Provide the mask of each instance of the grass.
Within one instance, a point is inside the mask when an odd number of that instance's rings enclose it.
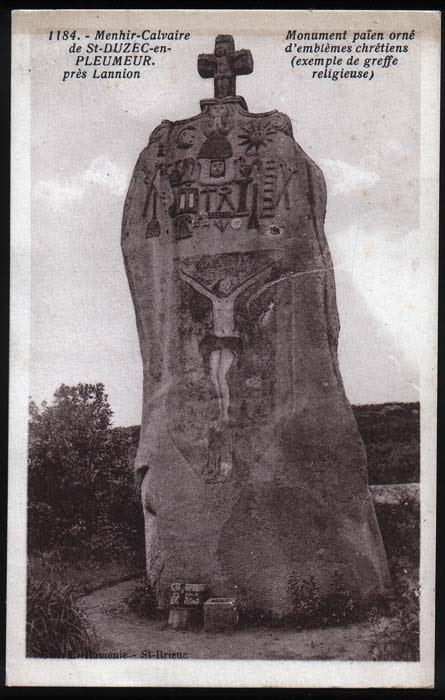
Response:
[[[29,569],[43,567],[52,571],[51,575],[63,586],[68,586],[75,598],[89,593],[98,588],[138,576],[144,573],[145,569],[143,560],[140,555],[137,559],[131,551],[126,554],[121,551],[114,558],[110,557],[104,561],[93,556],[85,556],[82,550],[65,549],[56,548],[45,552],[34,552],[29,558]]]
[[[79,658],[88,656],[94,648],[94,632],[76,603],[72,589],[69,585],[60,581],[58,568],[43,558],[35,558],[28,568],[27,593],[26,654],[29,657],[50,658]]]
[[[142,573],[141,561],[136,562],[131,552],[127,557],[123,556],[105,561],[98,561],[90,556],[84,558],[81,553],[70,550],[55,549],[45,552],[35,552],[28,560],[27,596],[26,653],[28,657],[51,658],[86,658],[96,647],[95,633],[87,621],[77,602],[80,597],[100,587],[114,584],[119,581],[136,577]]]

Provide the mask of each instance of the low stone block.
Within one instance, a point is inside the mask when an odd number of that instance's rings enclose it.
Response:
[[[232,598],[209,598],[204,604],[204,628],[206,632],[220,632],[233,631],[238,623],[238,611],[236,599]]]

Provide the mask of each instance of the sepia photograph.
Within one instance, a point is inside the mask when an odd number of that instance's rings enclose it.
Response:
[[[434,676],[435,483],[440,13],[408,11],[19,10],[12,14],[12,222],[7,684],[14,685],[329,687],[432,687]]]

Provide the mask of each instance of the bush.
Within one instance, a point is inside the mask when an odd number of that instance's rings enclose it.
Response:
[[[380,630],[378,641],[373,651],[373,658],[377,660],[412,661],[419,661],[419,604],[420,588],[416,572],[404,556],[395,565],[393,562],[394,580],[394,595],[390,603],[389,618],[385,620],[383,626]],[[380,620],[373,620],[378,624]]]
[[[155,591],[146,580],[142,583],[134,587],[125,599],[125,602],[129,609],[134,612],[139,616],[150,619],[158,617],[161,613],[157,606],[157,599]]]
[[[116,543],[129,551],[134,550],[143,555],[144,547],[143,515],[139,497],[134,491],[132,471],[129,466],[128,454],[133,444],[131,431],[117,430],[111,427],[112,412],[102,384],[80,384],[71,387],[62,384],[55,393],[53,403],[49,405],[44,402],[40,408],[31,401],[29,426],[28,511],[28,546],[30,552],[61,548],[67,551],[76,549],[87,555],[91,553],[107,555],[116,549]]]
[[[290,577],[289,588],[293,603],[293,612],[289,619],[297,629],[301,629],[336,626],[363,620],[366,615],[363,605],[358,604],[345,584],[343,577],[339,572],[335,571],[330,584],[330,590],[322,594],[319,589],[314,577],[310,575],[309,579],[300,580],[294,576]]]
[[[54,658],[86,657],[92,652],[94,632],[89,628],[83,614],[76,604],[70,586],[61,584],[57,577],[56,568],[50,563],[39,557],[28,564],[27,595],[26,650],[27,657]]]
[[[101,563],[105,563],[115,559],[132,563],[138,568],[143,568],[145,557],[145,550],[144,546],[143,531],[141,536],[140,530],[136,530],[132,524],[110,522],[104,518],[99,520],[97,528],[94,533],[85,544],[84,550],[85,556],[90,557],[97,562]]]

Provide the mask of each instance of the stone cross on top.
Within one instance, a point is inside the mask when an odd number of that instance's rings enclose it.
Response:
[[[232,35],[220,35],[216,37],[214,54],[200,54],[198,57],[198,69],[199,75],[203,78],[214,78],[214,98],[219,99],[236,95],[236,75],[247,75],[253,72],[253,59],[250,51],[244,49],[235,51],[234,39]]]

